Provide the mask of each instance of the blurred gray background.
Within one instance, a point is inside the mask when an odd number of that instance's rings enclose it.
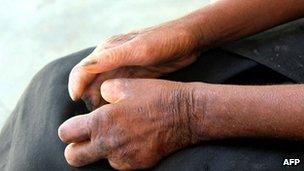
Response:
[[[46,64],[55,59],[76,51],[95,45],[107,38],[113,35],[130,31],[136,29],[153,25],[184,15],[206,4],[209,0],[112,0],[25,0],[0,0],[0,129],[7,118],[15,106],[19,98],[34,74]]]

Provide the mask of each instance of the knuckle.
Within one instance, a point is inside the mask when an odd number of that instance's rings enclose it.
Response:
[[[144,44],[139,45],[137,50],[140,52],[138,53],[142,55],[140,56],[148,56],[151,48],[150,47],[148,44],[144,43]]]
[[[144,43],[140,45],[138,50],[139,50],[141,55],[144,56],[149,56],[151,54],[152,50],[151,46],[147,43]]]
[[[99,62],[111,63],[111,65],[115,65],[119,67],[125,65],[127,61],[128,62],[130,58],[128,46],[125,46],[121,45],[123,46],[119,46],[111,48],[110,48],[102,52],[103,59],[104,60]]]
[[[115,116],[113,116],[115,113],[113,109],[107,109],[103,111],[102,116],[102,120],[108,124],[108,125],[112,125],[113,123],[113,117]]]
[[[134,45],[133,50],[132,50],[134,55],[133,56],[135,60],[135,61],[132,62],[138,62],[138,61],[144,64],[146,64],[146,62],[150,59],[147,57],[152,56],[153,56],[153,51],[154,53],[153,47],[147,42],[142,42],[139,44]]]
[[[100,120],[99,116],[100,117],[98,113],[94,112],[91,114],[90,115],[89,120],[88,118],[86,125],[87,123],[87,127],[91,129],[91,132],[94,132],[92,131],[98,130],[100,124]]]
[[[118,60],[121,60],[120,55],[122,55],[118,53],[124,53],[124,51],[118,51],[117,48],[110,48],[112,49],[108,49],[104,51],[103,51],[102,55],[104,56],[104,59],[109,60],[113,62],[118,62]]]
[[[93,112],[90,120],[91,120],[89,124],[99,126],[109,126],[113,123],[114,115],[116,112],[115,108],[112,105],[108,104],[106,105],[105,105],[96,110],[96,112]]]

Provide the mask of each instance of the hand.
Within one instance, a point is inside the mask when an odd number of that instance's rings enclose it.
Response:
[[[190,83],[183,83],[160,80],[146,79],[112,79],[104,82],[101,87],[101,94],[104,99],[110,103],[99,108],[89,114],[76,116],[64,122],[60,127],[58,131],[60,139],[69,144],[65,150],[65,157],[69,164],[77,167],[89,164],[103,158],[107,158],[112,166],[117,169],[134,169],[147,168],[153,166],[163,157],[177,150],[193,144],[197,143],[199,140],[195,133],[195,125],[193,117],[195,113],[194,90]]]
[[[107,104],[107,102],[103,99],[102,98],[100,92],[100,87],[102,83],[106,80],[116,78],[155,78],[159,76],[159,73],[155,72],[154,72],[143,67],[135,66],[131,66],[129,67],[124,67],[110,71],[102,73],[96,75],[93,81],[88,85],[87,86],[84,91],[81,98],[86,104],[87,108],[91,111],[92,111],[103,105]],[[78,72],[79,72],[78,69],[82,69],[80,67],[76,67],[72,70]]]
[[[103,81],[110,78],[117,78],[121,77],[130,78],[155,78],[167,73],[173,72],[194,62],[199,54],[198,45],[198,41],[192,32],[184,26],[182,21],[177,20],[158,26],[122,35],[115,36],[97,46],[97,48],[88,56],[72,69],[69,79],[69,93],[73,100],[77,100],[82,97],[89,100],[95,108],[101,105],[99,88]]]

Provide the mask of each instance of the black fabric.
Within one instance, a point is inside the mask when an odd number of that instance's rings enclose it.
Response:
[[[227,45],[223,46],[224,49],[248,58],[253,60],[270,68],[290,78],[296,82],[304,83],[304,18],[288,23],[266,31],[248,38],[243,39]]]
[[[83,102],[75,103],[70,100],[67,89],[68,75],[72,67],[91,52],[94,48],[90,48],[57,60],[49,64],[40,71],[34,78],[22,96],[3,129],[0,135],[0,170],[18,171],[22,170],[27,171],[54,170],[112,170],[107,161],[103,160],[81,168],[72,168],[66,162],[63,154],[66,144],[62,143],[57,136],[57,130],[60,124],[67,119],[76,115],[88,112]],[[233,170],[276,170],[289,169],[286,167],[282,167],[283,158],[299,158],[304,161],[303,143],[274,140],[266,140],[234,139],[236,140],[214,141],[204,142],[197,146],[184,149],[171,155],[164,159],[156,166],[151,170]],[[201,81],[213,83],[227,83],[231,84],[235,83],[252,84],[256,83],[263,84],[292,82],[292,80],[272,70],[244,57],[218,49],[215,49],[202,54],[198,61],[186,68],[174,73],[164,76],[163,79],[183,81]],[[299,170],[304,169],[304,164],[293,168]]]

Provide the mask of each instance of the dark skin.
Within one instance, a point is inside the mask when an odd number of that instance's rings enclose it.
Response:
[[[146,168],[153,166],[163,157],[188,146],[212,139],[221,139],[237,137],[261,137],[304,140],[304,120],[304,85],[245,86],[174,82],[154,79],[165,73],[170,73],[193,63],[201,52],[207,49],[229,41],[253,34],[274,26],[300,17],[304,15],[304,0],[253,0],[249,1],[235,0],[220,0],[206,6],[184,17],[163,24],[158,26],[127,34],[114,37],[101,44],[86,58],[74,67],[70,75],[69,84],[69,92],[73,100],[83,99],[91,102],[94,111],[88,114],[78,116],[71,118],[62,124],[58,130],[61,140],[69,144],[65,151],[65,157],[70,165],[77,167],[89,164],[100,159],[107,158],[112,166],[117,169],[124,170]]]
[[[188,90],[181,91],[183,84],[161,80],[135,79],[112,79],[104,82],[101,87],[102,97],[110,103],[99,108],[89,114],[75,117],[67,121],[61,128],[61,130],[71,130],[68,132],[61,132],[60,134],[63,140],[67,143],[72,143],[66,148],[65,155],[69,162],[74,163],[78,166],[79,161],[89,162],[93,162],[101,158],[107,157],[110,163],[114,168],[123,169],[144,168],[152,166],[164,156],[171,153],[177,149],[183,148],[187,146],[198,142],[199,138],[193,134],[189,122],[190,118],[188,114],[190,109],[188,106],[191,102],[187,97]],[[134,103],[134,101],[145,101],[145,103]]]

